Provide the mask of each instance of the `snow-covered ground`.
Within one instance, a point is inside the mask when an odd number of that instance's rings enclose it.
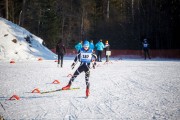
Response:
[[[96,69],[91,69],[91,73],[90,80],[91,84],[90,91],[90,97],[85,100],[85,84],[84,73],[80,74],[73,83],[72,87],[80,87],[80,89],[74,90],[62,91],[44,94],[35,93],[31,93],[36,87],[41,91],[55,90],[61,88],[67,84],[70,78],[66,76],[73,73],[78,66],[72,71],[70,67],[74,59],[70,57],[65,57],[64,66],[63,68],[58,68],[57,64],[54,60],[32,61],[21,61],[11,64],[8,62],[0,62],[0,116],[2,116],[6,119],[38,119],[67,120],[145,120],[179,120],[180,116],[180,61],[158,60],[151,60],[145,61],[140,59],[136,60],[131,59],[123,60],[111,60],[112,64],[98,63]],[[14,94],[19,96],[21,100],[7,100]],[[59,80],[61,84],[51,84],[55,80]]]

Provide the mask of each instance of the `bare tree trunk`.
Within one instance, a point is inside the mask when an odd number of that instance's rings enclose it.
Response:
[[[40,34],[40,27],[41,19],[41,15],[42,13],[40,8],[39,14],[38,17],[39,15],[38,24],[38,37]]]
[[[64,40],[64,25],[65,19],[64,14],[63,12],[62,21],[62,28],[61,32],[62,36],[62,40]]]
[[[109,19],[109,0],[108,0],[107,5],[107,19]]]
[[[132,0],[132,14],[133,24],[134,22],[134,0]]]
[[[83,40],[84,36],[84,19],[82,14],[81,28],[81,40]]]
[[[69,24],[68,28],[69,26],[68,30],[68,34],[67,41],[70,41],[72,38],[72,25],[73,19],[72,21],[72,16],[70,14],[68,21],[69,19]],[[70,7],[70,11],[73,12],[72,1],[73,0],[71,0]]]
[[[84,28],[84,5],[83,7],[82,13],[81,24],[81,40],[85,39],[84,38],[84,31],[85,33]]]
[[[15,24],[15,10],[14,5],[14,1],[11,1],[12,3],[10,8],[12,9],[12,20]]]
[[[23,0],[22,12],[21,21],[21,26],[24,26],[24,21],[25,9],[26,0]]]
[[[8,0],[5,0],[5,4],[6,12],[6,19],[9,19],[9,15],[8,6]]]
[[[19,27],[21,23],[21,21],[22,9],[19,14]]]

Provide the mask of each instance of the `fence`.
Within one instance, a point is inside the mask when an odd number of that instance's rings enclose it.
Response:
[[[160,58],[180,58],[180,49],[171,50],[173,49],[167,50],[163,50],[163,49],[161,50],[150,50],[149,53],[150,51],[150,56],[153,58],[159,57]],[[143,54],[143,50],[111,50],[111,57],[115,57],[126,56],[136,57],[134,56],[139,57],[143,57],[144,53]],[[75,49],[67,49],[67,55],[75,55],[77,53]],[[54,53],[55,53],[55,49],[51,49]],[[103,55],[105,54],[103,51]]]

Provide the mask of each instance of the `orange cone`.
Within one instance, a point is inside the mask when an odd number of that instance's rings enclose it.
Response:
[[[72,77],[73,75],[72,74],[68,74],[67,77]]]
[[[58,60],[53,61],[56,62],[58,62]]]
[[[12,64],[16,62],[13,60],[10,61],[11,65]]]
[[[37,88],[33,90],[32,93],[40,93],[40,90]]]
[[[59,84],[61,83],[57,80],[55,80],[54,79],[53,84]]]
[[[43,59],[42,58],[38,58],[38,61],[42,61]]]
[[[13,96],[8,99],[10,100],[20,100],[20,97],[16,95],[13,95]]]

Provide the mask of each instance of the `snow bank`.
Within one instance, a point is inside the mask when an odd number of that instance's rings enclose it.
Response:
[[[42,45],[43,40],[40,38],[34,35],[25,29],[17,25],[0,17],[0,60],[13,60],[11,59],[18,60],[37,60],[38,58],[47,59],[49,60],[56,59],[56,55],[47,48],[46,47]]]

